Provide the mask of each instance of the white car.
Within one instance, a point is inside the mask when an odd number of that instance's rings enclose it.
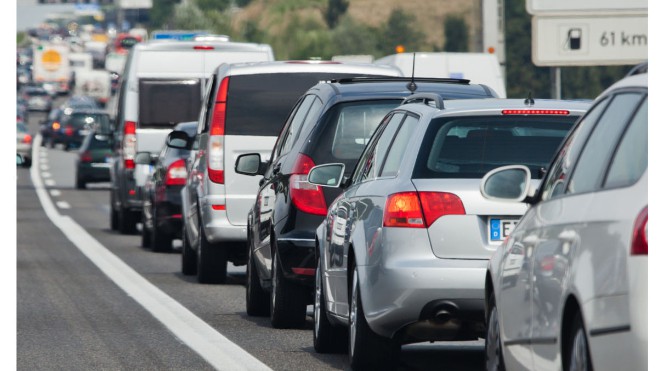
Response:
[[[646,370],[648,351],[647,295],[648,231],[648,92],[647,73],[627,77],[602,93],[564,142],[538,189],[534,189],[527,166],[512,165],[490,171],[481,181],[481,193],[490,200],[525,202],[531,206],[504,244],[499,247],[490,260],[485,281],[487,311],[486,370]]]

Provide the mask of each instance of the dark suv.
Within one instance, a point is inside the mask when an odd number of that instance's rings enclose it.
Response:
[[[65,150],[72,148],[79,148],[87,135],[93,130],[98,132],[109,133],[111,129],[109,114],[102,110],[93,108],[78,108],[80,109],[65,110],[60,117],[59,127],[52,131],[50,141],[52,147],[58,144],[62,144]]]
[[[254,204],[248,216],[248,247],[246,308],[249,315],[270,315],[272,325],[277,328],[300,327],[304,325],[307,305],[312,303],[316,264],[315,247],[315,232],[327,212],[327,207],[339,194],[336,188],[318,187],[307,182],[308,171],[316,165],[330,163],[345,163],[347,172],[351,172],[372,134],[386,114],[401,103],[404,98],[413,93],[439,93],[445,99],[459,99],[496,97],[495,92],[486,86],[470,84],[468,80],[451,79],[367,78],[352,78],[317,84],[300,97],[277,140],[270,161],[262,162],[258,153],[240,155],[236,162],[236,172],[248,175],[264,175]]]

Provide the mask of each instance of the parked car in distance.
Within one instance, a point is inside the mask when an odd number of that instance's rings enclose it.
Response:
[[[197,121],[179,123],[169,135],[162,149],[154,163],[151,175],[146,182],[142,194],[143,198],[142,223],[142,246],[149,248],[154,251],[170,251],[172,247],[172,240],[181,238],[182,225],[181,214],[181,191],[187,177],[186,162],[190,154],[197,129]],[[139,152],[136,157],[136,163],[149,164],[151,156],[149,152]]]
[[[623,78],[602,93],[563,144],[540,185],[533,184],[530,178],[531,171],[523,163],[491,170],[481,181],[481,194],[489,200],[527,203],[531,206],[504,243],[493,254],[484,279],[487,310],[486,362],[488,370],[648,370],[648,346],[648,80],[646,72]],[[523,261],[510,283],[506,268],[519,256]]]
[[[92,130],[104,133],[111,133],[111,128],[110,119],[108,113],[103,110],[97,109],[88,109],[78,108],[76,109],[64,110],[59,122],[59,128],[51,133],[49,142],[51,149],[60,144],[64,145],[64,151],[73,148],[80,148],[84,139]]]
[[[443,100],[439,94],[414,94],[385,117],[362,154],[350,178],[344,177],[345,167],[343,163],[318,165],[307,174],[309,183],[344,190],[328,208],[327,216],[316,231],[317,259],[314,312],[314,346],[319,353],[335,349],[334,343],[347,343],[350,363],[353,370],[388,369],[397,367],[397,355],[402,344],[430,341],[474,340],[484,336],[484,278],[488,260],[526,210],[526,206],[486,200],[479,193],[480,178],[490,169],[511,163],[522,163],[530,168],[533,179],[538,181],[564,137],[590,105],[584,102],[544,100],[498,99]]]
[[[244,153],[259,153],[262,159],[269,158],[277,138],[291,109],[302,94],[320,81],[359,76],[401,76],[400,70],[390,66],[377,66],[369,64],[352,64],[312,60],[308,61],[287,61],[223,64],[216,68],[208,82],[199,117],[197,134],[198,148],[191,156],[186,184],[182,192],[183,235],[182,272],[187,275],[195,274],[200,283],[223,283],[226,278],[227,263],[231,261],[235,265],[244,265],[247,261],[247,216],[256,199],[259,178],[236,173],[234,166],[237,156]]]
[[[21,93],[23,97],[27,102],[27,106],[29,111],[43,111],[48,112],[52,108],[52,104],[53,100],[51,96],[45,88],[41,86],[35,85],[27,85],[22,88]]]
[[[110,178],[109,169],[112,155],[111,134],[109,131],[104,131],[91,130],[86,136],[78,152],[78,156],[76,160],[76,172],[75,183],[77,189],[85,189],[88,183],[92,183],[109,182]]]
[[[17,122],[16,131],[16,152],[23,157],[22,165],[26,167],[30,167],[32,162],[32,149],[33,137],[29,132],[28,128],[26,124],[22,122]]]
[[[491,91],[479,85],[470,85],[467,80],[449,79],[415,79],[396,77],[381,78],[351,78],[319,83],[310,89],[298,100],[277,140],[270,161],[262,161],[258,153],[239,155],[236,164],[236,173],[248,175],[264,175],[247,221],[249,254],[246,299],[247,313],[251,315],[270,315],[272,325],[277,328],[302,327],[305,323],[307,305],[312,304],[315,284],[316,254],[315,231],[326,215],[328,206],[340,193],[338,189],[312,186],[307,183],[307,173],[314,166],[326,163],[344,162],[348,178],[374,131],[386,114],[399,105],[404,98],[415,92],[442,94],[445,99],[495,97]],[[261,165],[249,169],[253,162]]]

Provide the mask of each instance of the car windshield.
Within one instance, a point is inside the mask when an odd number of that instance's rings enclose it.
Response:
[[[555,152],[577,119],[577,116],[482,116],[463,118],[439,118],[430,123],[421,148],[414,170],[413,178],[481,178],[489,171],[500,166],[515,164],[523,164],[530,168],[533,178],[540,178],[552,159]]]

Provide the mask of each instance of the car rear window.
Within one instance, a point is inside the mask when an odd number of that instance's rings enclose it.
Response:
[[[336,104],[324,114],[318,130],[313,133],[311,139],[305,148],[311,148],[311,156],[317,163],[342,162],[349,166],[355,164],[369,141],[373,133],[385,115],[400,104],[401,99],[355,101]]]
[[[364,74],[337,73],[273,73],[271,74],[239,75],[230,77],[225,130],[226,135],[241,135],[278,136],[290,111],[301,95],[320,81],[326,81],[337,78],[343,78],[359,76]]]
[[[82,128],[93,129],[100,133],[105,133],[110,132],[110,125],[109,116],[106,114],[93,114],[75,114],[71,115],[69,119],[63,123],[66,125],[70,125],[76,128]]]
[[[201,104],[201,83],[199,79],[139,79],[139,124],[140,128],[172,128],[180,122],[193,121],[197,120]]]
[[[413,178],[481,178],[489,171],[500,166],[515,164],[523,164],[530,168],[533,178],[540,178],[543,174],[543,169],[547,168],[560,144],[578,118],[574,116],[481,116],[465,118],[439,118],[432,121],[424,137],[413,173]]]

